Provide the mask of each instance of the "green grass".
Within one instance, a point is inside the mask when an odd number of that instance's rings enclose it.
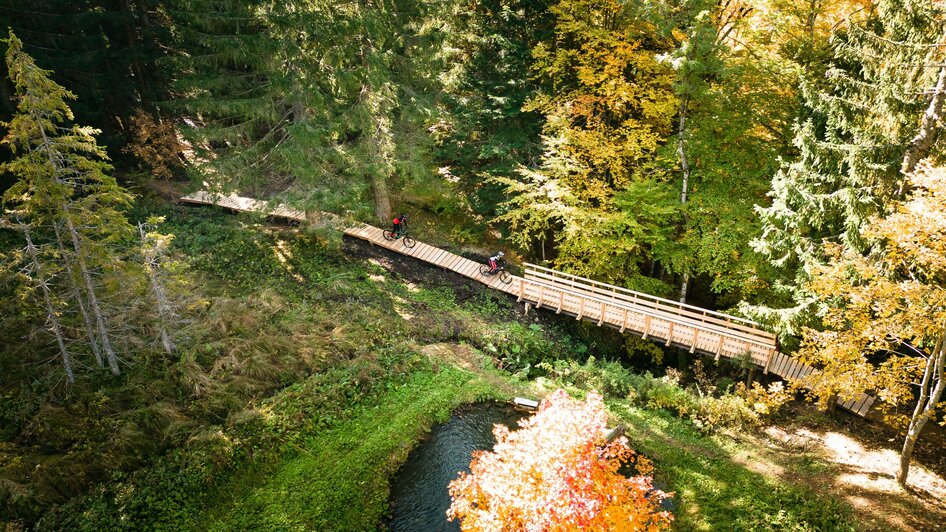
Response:
[[[626,423],[631,446],[653,460],[656,480],[667,490],[675,492],[675,530],[805,530],[854,530],[855,526],[850,509],[842,503],[819,495],[806,487],[777,481],[750,469],[732,458],[739,452],[753,452],[744,444],[726,435],[707,435],[699,432],[689,423],[666,412],[643,409],[628,405],[621,400],[609,403],[611,411]]]
[[[376,397],[367,399],[355,408],[349,421],[338,427],[307,439],[299,451],[288,455],[264,475],[250,475],[235,478],[229,489],[220,490],[228,495],[206,512],[196,528],[216,530],[375,530],[386,509],[390,479],[413,446],[435,421],[444,421],[458,405],[494,394],[488,384],[469,373],[445,366],[440,372],[420,371],[405,382],[390,386]]]

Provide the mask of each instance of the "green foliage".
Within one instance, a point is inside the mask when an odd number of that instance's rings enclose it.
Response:
[[[668,411],[681,418],[688,419],[700,430],[712,432],[728,429],[745,429],[758,426],[764,419],[774,415],[791,397],[778,383],[767,390],[756,383],[748,389],[740,383],[735,390],[722,389],[718,395],[714,395],[716,387],[696,383],[687,387],[681,386],[679,373],[671,369],[665,377],[656,378],[649,373],[635,374],[619,363],[608,361],[599,361],[590,356],[583,364],[571,359],[558,359],[540,363],[539,367],[555,384],[586,390],[597,390],[607,398],[619,399],[644,408]]]
[[[793,297],[793,309],[754,308],[750,310],[770,323],[777,323],[784,334],[798,334],[802,326],[813,323],[814,297],[802,287],[812,268],[827,260],[822,250],[824,243],[835,243],[858,254],[867,250],[860,231],[870,217],[886,213],[892,201],[903,195],[905,175],[901,171],[905,153],[918,132],[918,123],[930,100],[916,97],[934,85],[938,69],[928,66],[941,60],[942,13],[929,2],[881,1],[863,23],[850,23],[832,35],[830,60],[826,64],[807,73],[802,83],[803,110],[796,119],[794,142],[799,155],[785,162],[772,180],[771,206],[759,209],[765,231],[753,246],[783,272]]]
[[[537,84],[529,75],[532,62],[531,48],[550,31],[548,0],[488,0],[456,7],[460,11],[449,21],[445,50],[448,69],[444,72],[445,112],[435,127],[434,136],[438,143],[437,164],[449,171],[448,177],[466,197],[474,213],[494,216],[503,200],[503,187],[491,178],[510,175],[521,162],[536,157],[541,149],[539,135],[542,125],[541,114],[523,109],[523,105],[536,89]]]
[[[76,93],[78,100],[73,106],[78,122],[103,130],[100,140],[117,158],[128,134],[126,119],[143,105],[149,108],[154,102],[166,100],[170,70],[162,59],[171,46],[163,11],[163,3],[156,0],[130,0],[126,1],[96,0],[81,2],[58,0],[35,0],[27,4],[5,3],[2,9],[3,30],[11,29],[25,41],[24,50],[36,59],[37,63],[55,72],[54,79]],[[0,90],[0,120],[6,120],[15,112],[5,90]]]
[[[431,177],[429,154],[432,149],[426,130],[434,116],[433,96],[438,84],[430,69],[441,38],[436,30],[440,4],[400,0],[392,3],[316,1],[307,3],[258,1],[221,3],[208,0],[171,1],[173,21],[182,38],[180,54],[175,58],[181,75],[175,85],[182,98],[175,103],[192,124],[185,131],[207,176],[216,186],[249,191],[257,195],[276,190],[300,205],[347,214],[363,215],[374,201],[376,215],[386,218],[389,213],[379,211],[388,201],[388,189]]]

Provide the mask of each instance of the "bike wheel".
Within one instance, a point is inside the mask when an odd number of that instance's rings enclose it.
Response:
[[[486,264],[480,266],[479,271],[481,275],[486,276],[491,275],[491,269],[488,264],[487,266]]]
[[[505,284],[507,284],[511,282],[511,276],[507,271],[503,270],[500,273],[500,281]]]
[[[404,245],[408,248],[413,248],[416,243],[416,242],[413,238],[408,236],[403,236],[403,241]]]
[[[383,236],[386,240],[391,241],[395,240],[395,236],[392,231],[387,230],[383,230]]]

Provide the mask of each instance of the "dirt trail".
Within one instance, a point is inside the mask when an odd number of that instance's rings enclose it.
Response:
[[[909,478],[910,491],[905,491],[896,484],[895,475],[900,463],[897,451],[864,439],[837,426],[806,426],[802,422],[768,426],[758,435],[734,435],[754,444],[755,452],[732,457],[750,469],[785,482],[806,485],[832,498],[839,498],[849,503],[867,531],[903,530],[912,531],[943,530],[946,525],[946,477],[914,461]]]

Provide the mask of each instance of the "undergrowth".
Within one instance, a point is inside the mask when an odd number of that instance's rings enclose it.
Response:
[[[676,492],[677,525],[680,529],[729,530],[782,529],[830,530],[851,528],[847,510],[837,503],[821,503],[806,489],[774,482],[731,459],[735,445],[717,432],[724,429],[752,427],[777,410],[782,397],[728,383],[682,385],[672,372],[663,377],[634,374],[621,364],[589,358],[597,350],[548,324],[529,321],[516,314],[509,299],[475,286],[461,289],[434,280],[415,287],[375,263],[348,258],[338,240],[291,227],[272,228],[257,217],[144,206],[143,211],[168,217],[163,231],[175,234],[174,249],[193,288],[181,333],[181,350],[173,356],[131,356],[119,380],[88,371],[73,388],[62,387],[54,366],[20,365],[0,387],[0,520],[18,526],[76,530],[151,529],[375,529],[386,507],[389,478],[423,432],[462,402],[495,394],[496,387],[448,364],[433,364],[418,352],[423,345],[441,342],[470,344],[508,373],[495,379],[604,392],[614,413],[629,426],[632,444],[654,460],[662,487]],[[15,320],[2,323],[5,332],[16,326]]]

